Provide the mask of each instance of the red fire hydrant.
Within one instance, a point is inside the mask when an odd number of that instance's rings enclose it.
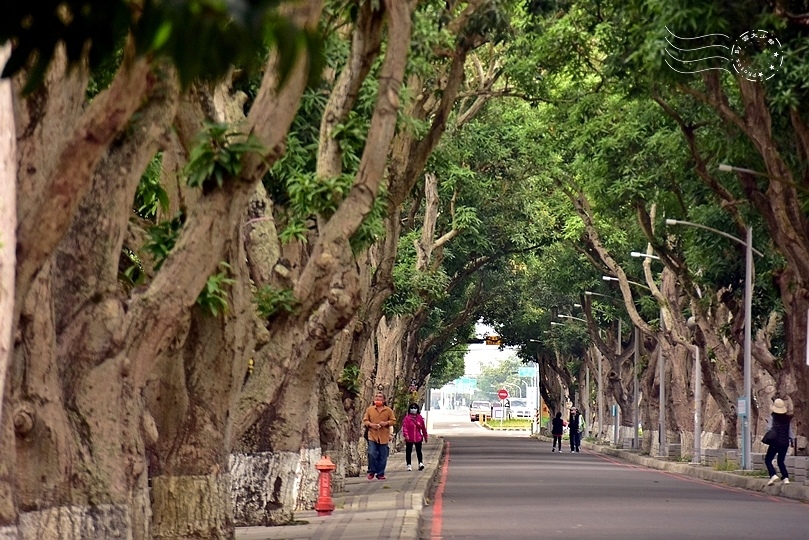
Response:
[[[322,456],[320,460],[316,463],[315,467],[319,472],[319,481],[318,498],[314,508],[317,512],[319,516],[327,516],[331,514],[335,507],[331,494],[331,474],[336,468],[328,456]]]

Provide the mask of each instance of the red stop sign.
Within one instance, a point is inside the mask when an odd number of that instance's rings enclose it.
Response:
[[[505,389],[500,389],[497,394],[499,399],[503,400],[508,398],[509,396],[508,391]]]

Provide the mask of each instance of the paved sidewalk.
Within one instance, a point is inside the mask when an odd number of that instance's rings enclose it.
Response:
[[[641,455],[637,452],[619,449],[608,446],[582,441],[581,447],[606,455],[610,455],[648,468],[663,470],[733,487],[802,501],[809,502],[809,487],[795,482],[784,486],[780,481],[772,486],[767,486],[768,478],[759,476],[747,476],[731,472],[715,470],[711,467],[695,465],[682,462],[670,461],[650,456]],[[540,435],[537,439],[550,442],[549,438]]]
[[[431,484],[438,471],[445,442],[439,437],[431,436],[428,443],[423,446],[425,471],[418,471],[416,455],[413,450],[414,471],[406,471],[404,450],[390,455],[386,472],[386,480],[367,480],[365,474],[358,478],[346,478],[345,491],[334,496],[335,509],[331,516],[318,516],[315,511],[296,512],[295,519],[304,523],[296,525],[269,527],[240,527],[236,529],[236,540],[288,540],[311,539],[349,540],[396,539],[418,540],[421,514]]]

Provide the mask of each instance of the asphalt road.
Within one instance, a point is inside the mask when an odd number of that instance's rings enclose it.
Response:
[[[550,443],[529,439],[527,433],[494,433],[470,422],[467,411],[432,411],[433,434],[442,436],[448,444],[448,459],[443,465],[443,485],[438,486],[431,505],[425,508],[421,539],[476,538],[515,540],[540,538],[585,539],[757,539],[809,539],[809,505],[795,501],[709,483],[688,477],[627,464],[586,450],[573,454],[563,447],[563,453],[552,453]]]

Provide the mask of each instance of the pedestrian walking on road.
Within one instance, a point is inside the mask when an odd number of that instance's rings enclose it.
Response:
[[[580,422],[583,427],[583,419],[576,407],[572,407],[568,422],[571,453],[575,452],[579,452],[581,435]]]
[[[562,437],[564,430],[564,424],[565,422],[562,418],[562,413],[557,411],[555,418],[552,419],[552,427],[551,431],[553,438],[552,448],[552,452],[556,452],[557,446],[559,451],[561,454]]]
[[[380,480],[384,480],[389,450],[389,444],[391,436],[391,427],[396,423],[395,415],[392,409],[386,405],[386,398],[381,391],[375,395],[373,404],[366,409],[363,419],[363,424],[368,430],[368,473],[367,477],[370,481],[375,477]]]
[[[767,431],[773,430],[774,434],[772,441],[768,443],[768,448],[765,458],[765,462],[770,478],[767,484],[769,486],[775,484],[779,479],[772,464],[773,458],[777,456],[777,464],[780,471],[783,484],[789,484],[788,471],[785,464],[785,458],[790,444],[794,437],[791,425],[792,416],[786,414],[788,410],[785,403],[781,398],[775,399],[771,407],[771,415],[767,425]]]
[[[402,421],[402,432],[406,445],[406,459],[407,471],[412,471],[411,459],[413,447],[415,447],[418,463],[418,470],[424,470],[422,447],[422,442],[426,443],[428,439],[428,435],[424,420],[420,413],[420,409],[417,403],[411,403],[408,409],[408,413]]]

